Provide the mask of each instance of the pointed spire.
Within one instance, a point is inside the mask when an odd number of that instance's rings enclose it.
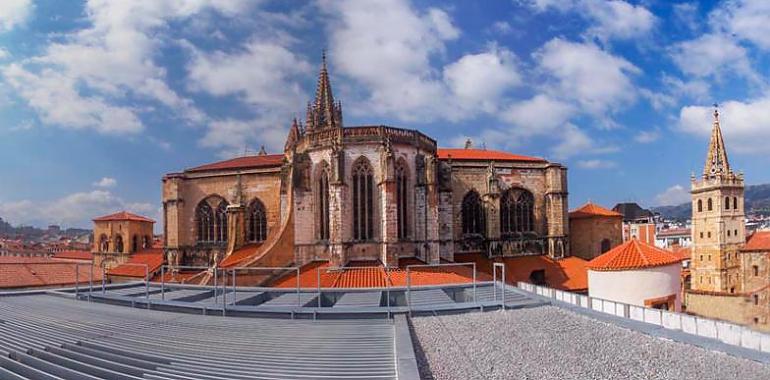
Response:
[[[341,108],[341,104],[334,101],[334,99],[328,72],[326,57],[326,51],[324,50],[322,56],[322,61],[321,68],[319,72],[318,82],[314,102],[308,105],[307,124],[308,129],[336,128],[342,126]]]
[[[704,178],[713,178],[719,176],[732,174],[732,170],[731,170],[721,130],[717,106],[716,103],[713,115],[714,117],[711,136],[708,153],[703,172]]]
[[[292,122],[285,146],[285,151],[291,150],[297,143],[301,136],[301,132],[299,123],[296,117],[295,117]]]

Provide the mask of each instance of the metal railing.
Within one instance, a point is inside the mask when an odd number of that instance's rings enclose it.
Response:
[[[473,298],[473,302],[476,303],[477,301],[476,288],[476,282],[477,277],[476,264],[475,262],[471,262],[467,263],[456,263],[434,264],[428,264],[408,265],[406,268],[407,291],[407,296],[406,298],[408,311],[410,315],[412,311],[411,288],[411,268],[437,268],[455,266],[472,266],[472,273],[473,275],[472,280]],[[449,284],[441,284],[444,285],[451,285]]]
[[[173,269],[193,269],[208,270],[212,268],[206,266],[182,266],[166,265],[161,265],[161,300],[165,301],[165,276],[166,268]],[[220,269],[214,270],[214,290],[215,304],[217,300],[217,274]]]
[[[317,276],[316,275],[317,283],[317,307],[320,308],[322,307],[321,301],[322,297],[321,278],[320,274],[322,270],[329,272],[337,271],[342,273],[347,272],[354,272],[357,270],[367,270],[374,269],[383,271],[385,275],[384,282],[385,282],[386,302],[386,306],[390,315],[391,309],[391,302],[390,297],[392,284],[391,283],[390,270],[388,267],[380,266],[357,266],[355,267],[328,267],[324,268],[322,267],[316,268]]]
[[[505,265],[502,263],[493,263],[493,300],[496,301],[497,299],[497,269],[500,268],[501,272],[502,291],[501,310],[504,311],[505,309],[505,293],[506,289],[505,274]]]
[[[227,296],[226,287],[226,278],[229,271],[232,275],[232,282],[233,302],[234,306],[237,302],[237,280],[236,271],[245,271],[249,272],[254,271],[294,271],[296,274],[296,286],[297,306],[301,308],[300,275],[300,267],[235,267],[233,268],[223,268],[223,292],[222,296],[223,302],[223,314],[225,313],[227,304],[226,300]]]
[[[145,298],[149,308],[150,303],[149,296],[149,265],[141,263],[122,263],[117,266],[133,266],[144,267],[145,269],[144,283],[145,287]],[[106,295],[106,268],[103,262],[101,266],[102,272],[102,295]]]

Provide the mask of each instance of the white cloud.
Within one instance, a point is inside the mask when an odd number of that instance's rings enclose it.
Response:
[[[477,54],[469,54],[462,57],[457,61],[444,67],[444,79],[460,104],[470,109],[480,108],[486,112],[495,112],[500,97],[507,90],[521,83],[521,77],[516,67],[514,54],[508,50],[492,47],[489,51]]]
[[[657,128],[653,130],[641,131],[633,138],[636,142],[644,144],[648,144],[657,141],[660,137],[660,132]]]
[[[589,21],[591,25],[585,33],[586,38],[596,38],[604,42],[614,39],[622,40],[642,37],[648,34],[656,26],[657,18],[647,9],[641,5],[634,5],[622,0],[524,0],[523,2],[539,12],[543,12],[552,9],[561,12],[573,12]]]
[[[8,202],[0,202],[0,216],[14,224],[23,224],[43,226],[52,223],[68,226],[91,227],[91,219],[125,209],[135,213],[157,218],[158,206],[148,203],[134,203],[125,201],[120,197],[107,190],[95,190],[88,192],[77,192],[52,201],[38,201],[24,200]]]
[[[199,140],[199,144],[204,147],[219,148],[223,149],[220,155],[226,157],[236,155],[246,150],[263,145],[270,151],[282,151],[287,135],[288,128],[279,127],[287,122],[283,120],[269,121],[265,119],[245,120],[226,119],[211,122],[205,135]]]
[[[7,31],[25,23],[31,15],[34,7],[31,0],[3,0],[0,4],[0,32]]]
[[[631,102],[636,98],[636,91],[629,76],[641,73],[641,70],[623,58],[615,56],[603,50],[591,43],[577,43],[555,38],[548,42],[533,55],[541,70],[554,78],[556,82],[551,84],[549,90],[555,95],[570,99],[578,103],[589,112],[598,115],[603,115]]]
[[[513,31],[513,27],[508,22],[504,21],[495,21],[490,28],[490,30],[494,32],[499,34],[504,35],[511,33]]]
[[[321,6],[332,18],[329,28],[330,54],[334,72],[352,78],[364,87],[367,97],[360,105],[351,107],[361,114],[372,113],[383,115],[392,115],[407,121],[431,120],[451,112],[456,119],[462,112],[453,111],[452,107],[435,100],[446,98],[447,89],[431,67],[430,58],[445,51],[445,42],[457,38],[460,32],[452,23],[446,12],[433,8],[425,12],[417,12],[406,0],[392,1],[350,1],[323,1]]]
[[[11,56],[10,55],[10,54],[6,49],[0,48],[0,60],[3,60]]]
[[[770,97],[762,97],[744,102],[731,100],[720,103],[720,120],[725,141],[730,152],[766,154],[770,152],[770,146],[766,143],[770,138]],[[686,106],[680,110],[678,123],[681,130],[685,132],[690,133],[706,138],[710,135],[713,119],[713,108],[705,106]]]
[[[746,49],[739,45],[734,38],[721,34],[704,34],[697,38],[676,44],[671,49],[672,59],[683,73],[697,77],[712,77],[722,73],[735,72],[750,79],[758,80],[757,76],[750,67]]]
[[[613,161],[604,160],[598,159],[593,159],[589,160],[581,160],[576,163],[579,168],[591,170],[598,169],[609,169],[617,167],[617,163]]]
[[[770,49],[770,23],[767,22],[770,17],[770,2],[763,0],[734,0],[722,2],[718,8],[714,10],[710,16],[710,22],[714,29],[721,29],[729,34],[734,35],[743,40],[749,41],[761,48],[765,50]]]
[[[688,190],[686,190],[683,186],[679,185],[675,185],[670,187],[663,192],[655,196],[654,201],[656,205],[661,206],[672,206],[687,203],[691,200],[691,196]]]
[[[104,177],[97,181],[92,184],[92,185],[96,187],[105,188],[111,188],[116,186],[117,184],[117,180],[113,178],[109,177]]]
[[[501,114],[500,118],[516,127],[511,131],[516,135],[524,137],[542,135],[550,135],[560,128],[566,125],[568,120],[576,114],[576,109],[571,105],[544,94],[540,94],[530,99],[510,104]]]
[[[57,37],[40,55],[3,70],[7,80],[12,81],[20,96],[38,112],[45,123],[64,127],[87,128],[109,133],[139,132],[144,128],[136,110],[120,105],[122,101],[145,100],[156,101],[173,111],[174,115],[190,123],[201,123],[206,117],[191,101],[178,94],[166,84],[166,71],[154,62],[159,49],[169,43],[168,26],[171,22],[189,18],[207,10],[212,10],[231,16],[244,7],[244,1],[198,0],[158,1],[153,0],[121,1],[90,0],[85,5],[85,14],[90,26]],[[48,90],[65,96],[59,99],[48,99]]]

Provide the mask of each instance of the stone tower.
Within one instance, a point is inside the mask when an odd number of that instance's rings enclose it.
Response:
[[[733,293],[740,292],[739,263],[738,252],[745,243],[744,210],[744,180],[742,174],[735,174],[730,166],[721,131],[718,111],[715,109],[711,138],[702,178],[698,179],[693,175],[691,180],[692,208],[692,234],[693,244],[691,270],[691,289],[698,291]]]

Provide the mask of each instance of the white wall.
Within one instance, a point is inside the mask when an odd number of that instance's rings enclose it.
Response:
[[[589,296],[633,305],[644,306],[644,300],[668,296],[672,294],[676,294],[675,311],[681,311],[680,284],[681,263],[675,263],[670,265],[637,270],[619,271],[588,271]]]

